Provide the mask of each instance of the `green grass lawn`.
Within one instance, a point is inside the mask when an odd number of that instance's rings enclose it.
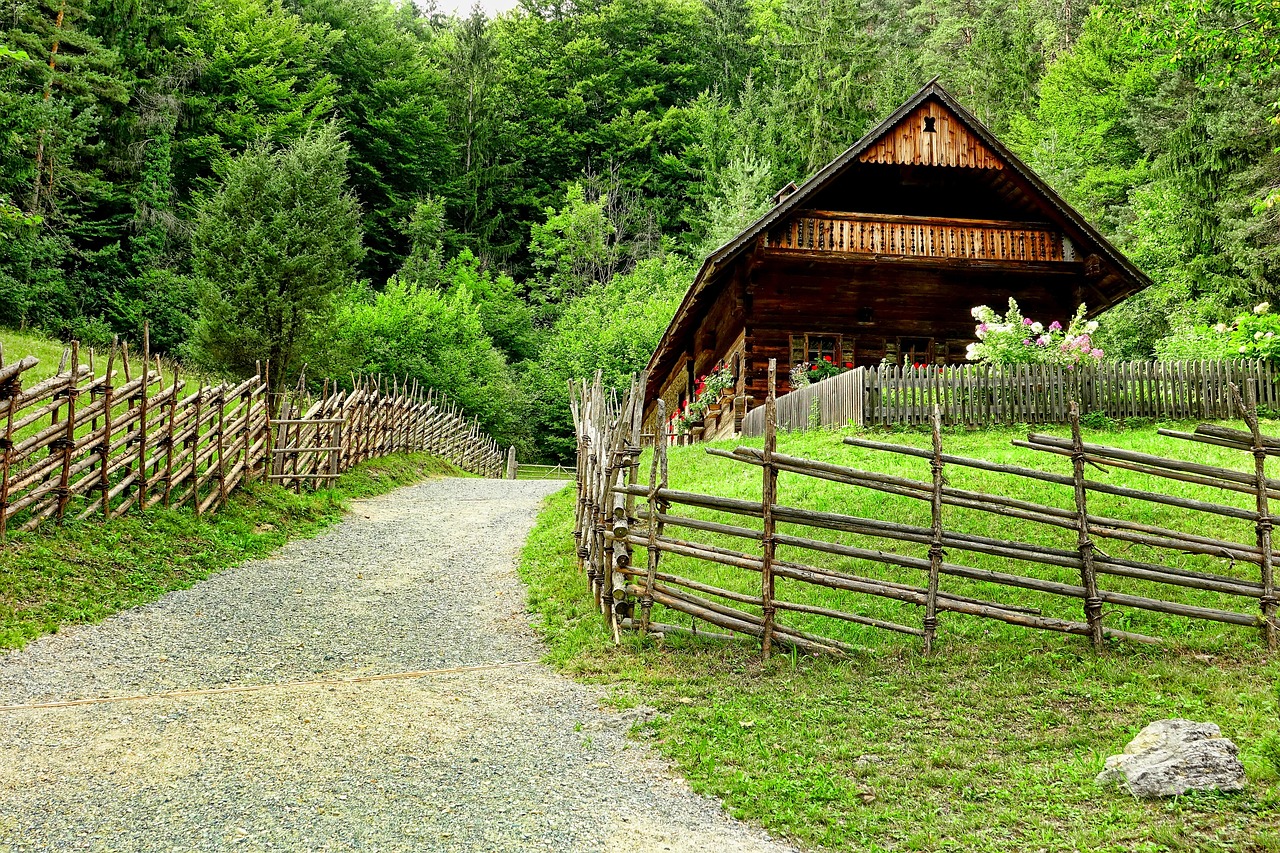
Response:
[[[63,625],[98,621],[115,612],[150,601],[172,590],[188,587],[216,572],[250,558],[265,556],[292,538],[313,536],[340,519],[349,500],[380,494],[430,476],[462,474],[449,463],[427,454],[402,454],[364,462],[341,476],[333,488],[299,494],[255,480],[234,491],[226,505],[197,519],[191,508],[133,511],[104,525],[100,520],[67,523],[62,529],[50,521],[33,533],[13,534],[0,549],[0,648],[16,648]]]
[[[784,622],[852,643],[866,651],[841,660],[781,655],[762,667],[756,644],[628,638],[615,649],[577,571],[572,535],[573,491],[567,489],[550,498],[525,550],[522,569],[554,663],[580,678],[611,685],[616,703],[654,705],[660,717],[637,733],[673,760],[697,791],[722,797],[731,812],[810,846],[846,850],[1245,851],[1280,850],[1280,711],[1276,689],[1280,666],[1251,629],[1107,607],[1106,624],[1168,638],[1165,648],[1113,642],[1099,657],[1084,638],[1036,631],[943,612],[935,656],[923,658],[917,638],[832,620],[783,613]],[[1239,745],[1251,784],[1243,795],[1192,795],[1161,802],[1140,802],[1118,790],[1100,790],[1092,782],[1107,755],[1117,753],[1140,728],[1155,719],[1177,716],[1216,722]],[[928,525],[929,504],[783,473],[779,491],[781,504]],[[760,470],[690,448],[672,451],[671,487],[733,497],[760,497]],[[832,432],[784,435],[778,449],[786,453],[927,480],[928,462],[848,447]],[[1123,499],[1090,496],[1092,511],[1250,543],[1250,525]],[[1070,460],[1010,447],[1013,431],[950,432],[944,438],[945,451],[1068,473]],[[1149,429],[1085,433],[1090,441],[1247,469],[1252,460],[1232,451],[1162,438]],[[919,626],[921,611],[915,606],[779,581],[779,595]],[[1074,548],[1074,534],[1001,517],[944,507],[947,528]],[[945,577],[942,588],[1083,621],[1079,601]],[[1255,613],[1256,601],[1103,576],[1102,587]],[[663,571],[758,594],[759,575],[663,555]],[[779,557],[923,585],[921,572],[780,548]],[[1245,507],[1251,499],[1112,470],[1092,477]],[[950,561],[1078,583],[1072,572],[953,552]],[[1012,478],[947,467],[948,480],[960,487],[1013,495]],[[1254,579],[1257,571],[1221,560],[1164,553],[1165,562]],[[1065,507],[1073,505],[1069,488],[1021,481],[1016,497]],[[674,529],[671,534],[754,553],[758,544]],[[1137,559],[1155,558],[1148,549],[1103,541],[1104,551]],[[928,435],[905,430],[880,439],[927,447]],[[680,507],[679,512],[751,527],[759,523]],[[922,555],[922,547],[871,539],[886,550]],[[688,618],[655,607],[654,619],[688,625]],[[854,544],[850,534],[808,534]]]

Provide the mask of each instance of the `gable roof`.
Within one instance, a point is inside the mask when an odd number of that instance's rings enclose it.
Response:
[[[658,380],[654,372],[665,345],[692,303],[716,272],[732,262],[772,226],[786,219],[792,212],[804,208],[806,202],[829,185],[866,154],[869,159],[878,159],[876,149],[900,123],[928,101],[935,100],[958,119],[962,127],[995,155],[996,163],[982,153],[983,159],[972,165],[988,168],[1008,167],[1026,182],[1043,203],[1055,211],[1076,234],[1082,257],[1093,254],[1101,256],[1128,281],[1111,303],[1093,309],[1095,313],[1150,285],[1151,280],[1002,143],[987,128],[940,85],[936,76],[891,114],[840,155],[827,164],[743,231],[707,256],[649,362],[651,382]]]

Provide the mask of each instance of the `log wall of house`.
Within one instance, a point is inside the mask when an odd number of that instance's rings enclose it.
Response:
[[[792,335],[839,336],[837,360],[862,366],[878,364],[884,357],[898,363],[904,357],[912,363],[956,363],[964,361],[967,345],[974,340],[971,308],[986,303],[1002,314],[1009,296],[1016,298],[1027,316],[1066,322],[1076,306],[1076,275],[1030,275],[871,264],[839,268],[838,272],[791,264],[767,264],[755,273],[751,283],[746,334],[746,393],[761,401],[766,394],[768,358],[777,358],[780,380],[784,380],[793,363]]]

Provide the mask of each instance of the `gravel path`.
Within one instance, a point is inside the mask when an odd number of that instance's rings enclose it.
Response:
[[[251,691],[0,712],[0,850],[124,850],[711,851],[769,853],[790,849],[725,816],[716,801],[693,795],[662,763],[625,735],[637,716],[602,710],[599,691],[572,682],[535,662],[542,652],[529,627],[514,562],[542,498],[560,484],[441,478],[360,504],[343,523],[314,540],[291,543],[270,559],[254,561],[95,626],[72,628],[0,658],[0,705],[351,677],[496,664],[513,665],[355,683],[293,684]]]

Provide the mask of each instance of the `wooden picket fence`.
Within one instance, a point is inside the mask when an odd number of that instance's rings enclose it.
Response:
[[[134,508],[191,506],[197,515],[216,509],[244,481],[258,476],[294,486],[331,479],[360,461],[390,453],[423,450],[439,454],[472,473],[498,476],[502,458],[496,444],[452,405],[418,389],[371,378],[358,382],[353,390],[333,390],[303,410],[296,394],[283,402],[284,419],[273,419],[266,383],[260,374],[236,383],[189,385],[171,369],[167,385],[159,360],[151,360],[145,335],[140,369],[132,368],[126,348],[111,348],[100,375],[91,363],[81,363],[79,344],[70,345],[55,375],[24,388],[23,376],[40,363],[34,356],[0,365],[0,415],[4,419],[0,452],[0,539],[11,529],[30,531],[51,518],[61,524],[68,515],[81,520],[96,516],[107,522]]]
[[[819,426],[928,425],[935,407],[940,408],[943,424],[979,427],[1004,424],[1066,423],[1072,401],[1085,413],[1100,413],[1113,418],[1214,419],[1238,417],[1239,411],[1230,392],[1230,386],[1244,387],[1251,381],[1257,389],[1259,406],[1280,408],[1280,384],[1274,367],[1265,360],[1187,360],[1183,361],[1108,362],[1067,367],[1048,365],[931,365],[858,368],[792,392],[778,398],[778,423],[782,429],[801,430]],[[758,407],[743,419],[742,434],[757,437],[764,434],[764,411]]]
[[[1156,644],[1166,639],[1127,629],[1137,615],[1160,631],[1174,628],[1165,617],[1258,628],[1267,647],[1276,649],[1278,629],[1270,501],[1280,497],[1280,480],[1266,476],[1265,460],[1280,455],[1280,439],[1260,433],[1255,408],[1231,389],[1248,431],[1204,424],[1191,433],[1159,430],[1172,439],[1237,449],[1250,464],[1247,471],[1093,444],[1083,440],[1077,406],[1068,405],[1071,439],[1033,434],[1014,446],[1069,458],[1069,474],[943,453],[940,407],[932,419],[931,450],[849,437],[844,442],[880,455],[916,457],[929,463],[927,478],[886,475],[874,461],[866,470],[778,453],[775,368],[771,359],[763,448],[707,449],[708,454],[761,469],[761,500],[747,500],[677,490],[669,483],[666,439],[654,443],[648,483],[639,482],[641,447],[653,439],[641,433],[643,377],[621,398],[602,389],[600,377],[570,387],[578,441],[578,505],[575,527],[579,563],[616,638],[623,629],[665,633],[699,633],[697,623],[760,639],[765,658],[779,644],[807,652],[847,654],[854,646],[819,631],[833,619],[919,637],[927,653],[933,647],[941,614],[962,614],[1024,627],[1087,636],[1099,650],[1107,639]],[[928,506],[929,523],[911,524],[785,505],[777,489],[781,472],[920,501]],[[1135,471],[1156,482],[1200,484],[1211,494],[1247,496],[1250,508],[1101,481],[1087,468]],[[982,518],[1014,519],[1029,531],[1021,542],[965,531],[952,515],[979,521],[978,530],[992,529]],[[1000,488],[989,493],[953,487],[946,473],[968,468],[1001,476]],[[662,570],[665,555],[690,558],[721,584]],[[1066,487],[1066,507],[1026,499],[1031,483]],[[918,626],[883,617],[885,600],[923,608]],[[690,627],[651,620],[654,605],[691,620]],[[1167,526],[1150,523],[1150,507],[1178,510]],[[956,555],[979,555],[996,569],[969,565]],[[1125,517],[1109,517],[1096,507],[1107,500]],[[1014,602],[997,592],[1011,588],[1021,591]],[[1053,544],[1065,531],[1075,547]],[[634,560],[635,548],[644,549],[648,559]],[[1028,607],[1026,593],[1045,603]],[[663,401],[656,422],[665,423]]]

